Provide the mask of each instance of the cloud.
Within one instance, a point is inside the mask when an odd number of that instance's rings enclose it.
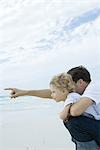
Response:
[[[0,59],[0,66],[1,68],[0,73],[1,77],[0,81],[2,82],[0,86],[11,85],[20,85],[24,87],[31,85],[31,88],[33,82],[36,87],[46,85],[48,81],[52,75],[66,70],[79,65],[84,65],[91,69],[96,67],[100,65],[99,61],[100,51],[99,52],[100,46],[99,47],[100,39],[100,17],[98,17],[100,9],[98,7],[98,1],[94,1],[91,3],[87,3],[87,1],[81,2],[77,1],[74,6],[72,1],[60,1],[58,2],[52,1],[47,3],[46,2],[42,3],[32,3],[32,5],[26,5],[22,7],[17,7],[18,11],[13,10],[7,14],[5,13],[2,19],[0,28],[2,32],[3,37],[0,46],[1,52]],[[67,30],[68,27],[75,29],[68,33]],[[38,84],[35,80],[35,78],[38,79]],[[89,20],[87,17],[88,14]],[[69,23],[67,22],[69,19]]]

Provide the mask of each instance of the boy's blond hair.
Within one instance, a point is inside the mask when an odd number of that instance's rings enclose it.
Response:
[[[71,75],[70,75],[66,73],[63,73],[59,74],[53,77],[51,81],[50,80],[50,85],[54,85],[55,86],[61,90],[63,90],[65,88],[70,92],[76,91],[75,90],[75,88],[74,83],[72,79]]]

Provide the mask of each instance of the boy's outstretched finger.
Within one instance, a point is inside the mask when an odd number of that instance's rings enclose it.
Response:
[[[15,88],[6,88],[3,90],[11,90],[11,93],[9,94],[14,95],[15,93]]]
[[[3,90],[11,90],[13,93],[15,90],[15,88],[6,88]]]
[[[14,88],[6,88],[3,90],[14,90]]]

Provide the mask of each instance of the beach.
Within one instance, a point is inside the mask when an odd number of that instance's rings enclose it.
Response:
[[[68,132],[63,125],[62,121],[61,121],[56,114],[52,115],[52,111],[51,113],[50,110],[46,110],[42,109],[41,110],[37,109],[33,109],[33,110],[20,111],[10,112],[2,112],[4,113],[0,114],[0,118],[2,118],[0,122],[0,130],[1,134],[0,139],[0,149],[5,150],[68,150],[74,150],[74,145],[71,141],[71,138]],[[47,114],[48,112],[48,116]]]

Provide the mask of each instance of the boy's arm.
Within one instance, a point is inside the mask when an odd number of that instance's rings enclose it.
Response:
[[[44,98],[51,98],[49,99],[53,98],[51,96],[51,91],[49,89],[37,90],[24,90],[13,88],[7,88],[4,90],[11,90],[11,98],[15,98],[21,96],[34,96]]]
[[[72,104],[68,104],[70,105],[66,105],[62,111],[61,110],[59,117],[60,115],[60,119],[62,119],[64,121],[68,120],[70,113],[70,108]]]
[[[70,109],[70,114],[73,116],[79,116],[83,113],[84,113],[86,109],[94,103],[95,102],[91,99],[86,97],[82,97],[81,99],[80,97],[80,100],[72,105]]]

